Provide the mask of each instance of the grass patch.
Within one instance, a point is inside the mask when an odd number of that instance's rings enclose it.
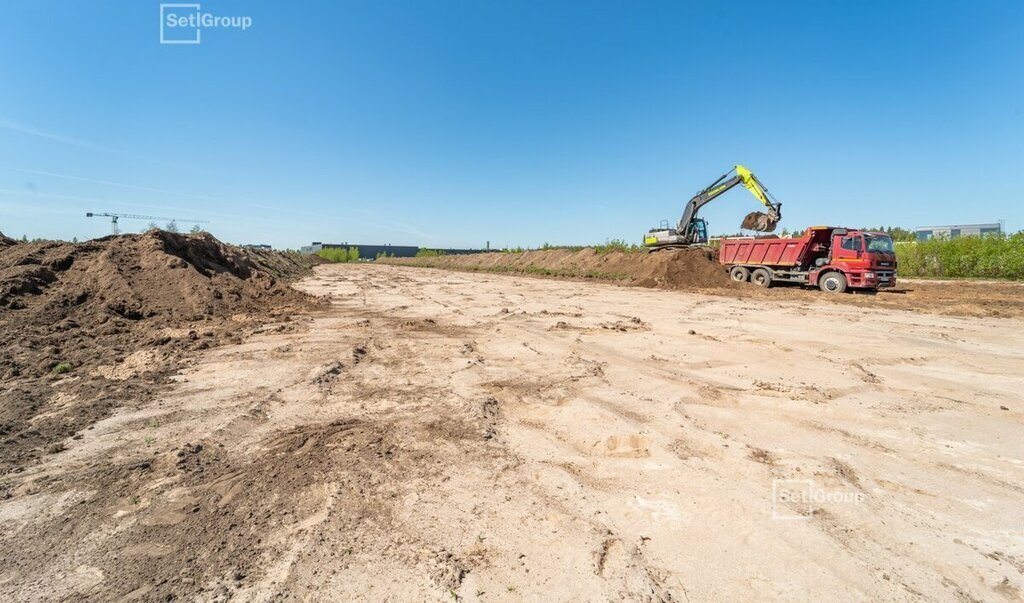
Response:
[[[74,367],[70,364],[65,362],[60,362],[53,366],[51,370],[51,375],[59,375],[68,373],[72,371]]]
[[[635,253],[646,251],[645,247],[618,239],[611,239],[602,244],[586,245],[556,245],[545,243],[540,247],[530,248],[517,247],[511,248],[505,248],[500,251],[504,253],[523,253],[529,251],[561,250],[575,252],[581,251],[587,249],[592,249],[598,254],[604,254],[612,252]]]

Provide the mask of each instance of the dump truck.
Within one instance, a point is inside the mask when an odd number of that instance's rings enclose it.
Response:
[[[895,287],[897,262],[891,237],[887,233],[828,226],[809,227],[801,237],[733,237],[720,239],[719,260],[726,268],[732,281],[751,282],[763,288],[785,282],[817,287],[826,292],[841,293],[850,289],[876,290],[883,287]]]

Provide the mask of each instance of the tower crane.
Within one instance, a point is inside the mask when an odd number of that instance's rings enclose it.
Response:
[[[175,224],[179,222],[188,223],[209,223],[205,220],[180,219],[176,218],[149,216],[145,215],[114,213],[101,213],[87,212],[85,217],[107,217],[111,218],[111,230],[112,234],[119,234],[119,219],[138,219],[154,221],[165,221]]]

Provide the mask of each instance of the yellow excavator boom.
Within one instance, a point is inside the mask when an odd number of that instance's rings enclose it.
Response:
[[[735,170],[740,177],[742,183],[761,203],[767,207],[772,207],[772,203],[769,199],[764,188],[750,170],[741,165],[736,165]]]

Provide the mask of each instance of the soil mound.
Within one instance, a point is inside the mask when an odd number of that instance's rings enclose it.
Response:
[[[141,235],[114,236],[78,244],[63,242],[4,243],[0,248],[0,376],[5,386],[0,393],[0,471],[39,455],[124,404],[140,401],[174,372],[187,351],[205,348],[236,336],[263,320],[287,315],[297,307],[309,307],[317,302],[281,281],[307,273],[311,266],[298,256],[239,248],[223,244],[209,234],[186,235],[153,230]]]
[[[19,243],[14,239],[8,237],[1,232],[0,233],[0,248],[9,246]]]
[[[588,248],[577,251],[555,249],[512,253],[495,252],[482,254],[411,258],[388,258],[380,260],[389,263],[476,271],[507,272],[618,281],[637,286],[684,289],[734,288],[742,285],[732,282],[723,268],[717,261],[716,252],[708,247],[649,253],[630,253],[618,251],[603,253]]]

